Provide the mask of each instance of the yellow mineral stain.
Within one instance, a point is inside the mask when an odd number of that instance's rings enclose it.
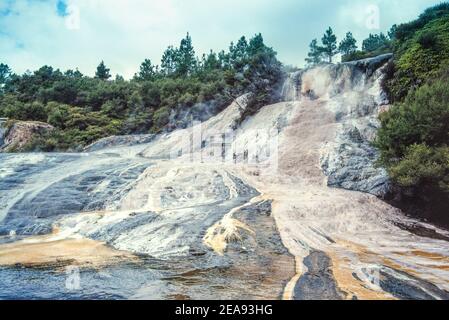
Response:
[[[380,291],[376,291],[371,289],[367,287],[360,281],[353,277],[353,269],[350,268],[349,263],[349,259],[345,258],[341,258],[338,254],[331,252],[327,252],[332,261],[332,267],[333,275],[337,283],[340,290],[346,293],[346,297],[349,301],[355,297],[360,300],[395,300],[395,298],[387,293]]]
[[[407,268],[399,264],[392,259],[385,256],[382,256],[366,248],[365,246],[357,244],[351,241],[338,239],[337,243],[345,247],[350,249],[353,253],[357,254],[359,260],[364,263],[379,263],[386,266],[399,271],[402,271],[411,275],[418,276],[417,272],[413,269]]]
[[[415,270],[408,268],[405,267],[399,264],[390,258],[384,257],[381,258],[381,263],[386,266],[396,270],[402,271],[411,275],[419,277],[420,275]]]
[[[12,243],[0,245],[0,265],[5,266],[21,265],[28,267],[51,266],[76,265],[81,266],[100,267],[115,263],[124,260],[137,260],[137,257],[128,252],[118,251],[107,246],[104,243],[88,239],[62,239],[54,240],[49,236],[37,236],[28,239]]]
[[[255,236],[255,232],[252,230],[245,224],[236,219],[232,218],[230,215],[226,215],[223,219],[215,224],[207,230],[206,234],[203,239],[204,243],[218,254],[223,256],[228,244],[228,243],[241,240],[240,230],[243,230]]]
[[[295,257],[295,274],[293,278],[288,282],[284,289],[283,295],[282,298],[284,300],[293,300],[294,294],[294,289],[296,285],[296,284],[303,273],[304,266],[302,261],[304,260],[300,257]]]
[[[264,198],[261,196],[257,196],[252,199],[247,203],[241,206],[235,207],[230,211],[219,221],[207,230],[205,235],[203,238],[203,243],[207,246],[215,251],[218,255],[223,255],[227,247],[228,243],[235,241],[241,241],[242,239],[240,232],[241,230],[245,231],[251,235],[255,237],[255,232],[246,224],[234,218],[233,217],[234,213],[243,208],[259,201]]]
[[[444,256],[437,253],[432,253],[424,251],[416,250],[415,250],[405,253],[405,255],[422,257],[425,258],[432,260],[437,261],[447,262],[449,265],[449,258],[448,256]]]
[[[435,269],[438,269],[442,270],[449,271],[449,265],[424,265],[422,266],[431,268]],[[449,282],[449,278],[448,280],[445,281],[448,282]]]

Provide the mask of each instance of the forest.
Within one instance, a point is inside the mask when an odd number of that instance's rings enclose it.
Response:
[[[132,80],[127,81],[118,75],[113,79],[111,72],[103,60],[99,65],[93,78],[84,75],[77,70],[60,71],[49,66],[43,66],[39,70],[21,75],[14,74],[6,64],[0,64],[0,117],[10,118],[10,126],[15,120],[48,122],[56,129],[43,136],[38,136],[21,151],[76,151],[101,138],[112,135],[154,133],[186,126],[191,120],[201,120],[204,115],[216,114],[242,94],[251,92],[248,114],[277,99],[277,89],[282,76],[282,66],[276,57],[276,52],[265,44],[262,35],[258,34],[248,40],[244,37],[231,44],[227,52],[211,52],[201,57],[196,56],[191,37],[188,33],[178,47],[170,47],[165,50],[160,65],[154,65],[148,58],[143,62]]]

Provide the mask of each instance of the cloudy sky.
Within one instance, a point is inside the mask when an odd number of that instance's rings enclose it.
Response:
[[[410,21],[426,8],[442,1],[435,0],[222,0],[10,0],[0,0],[0,62],[6,63],[18,74],[47,64],[63,70],[79,68],[81,72],[92,76],[99,61],[104,60],[114,74],[118,73],[128,78],[134,74],[143,60],[148,57],[157,65],[165,48],[170,45],[178,45],[179,41],[189,31],[198,55],[213,49],[217,51],[228,48],[230,42],[237,39],[242,35],[249,37],[261,31],[267,44],[275,48],[281,61],[287,64],[302,66],[308,50],[308,45],[313,38],[319,38],[327,27],[332,26],[340,39],[347,31],[351,31],[360,42],[370,33],[385,31],[393,24]]]

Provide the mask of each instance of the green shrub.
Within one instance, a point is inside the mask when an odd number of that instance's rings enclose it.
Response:
[[[404,102],[392,106],[390,110],[380,115],[381,125],[375,144],[381,152],[380,162],[387,170],[392,180],[402,193],[405,193],[406,202],[400,205],[412,206],[415,211],[417,207],[419,212],[424,212],[431,217],[437,217],[446,224],[448,220],[447,211],[447,205],[449,201],[449,70],[443,72],[438,79],[432,80],[415,90],[410,91]]]
[[[37,101],[24,103],[17,100],[17,98],[10,94],[7,94],[1,99],[0,104],[0,116],[8,118],[13,119],[28,121],[41,121],[45,122],[47,119],[47,117],[45,105]]]
[[[420,33],[417,38],[417,42],[421,45],[421,47],[425,49],[429,49],[437,46],[438,39],[437,35],[434,30],[427,30],[427,31]]]
[[[153,116],[153,121],[155,126],[153,130],[158,131],[164,127],[169,121],[170,111],[168,107],[163,107],[155,112]]]
[[[429,20],[425,19],[426,23],[419,29],[414,29],[414,33],[407,33],[407,37],[401,37],[395,41],[394,73],[388,75],[384,82],[384,87],[389,95],[390,100],[393,102],[403,101],[407,95],[409,91],[417,88],[424,84],[427,80],[437,77],[440,70],[449,64],[449,15],[443,15],[434,20]]]
[[[398,162],[390,166],[389,167],[389,173],[393,180],[396,181],[399,186],[408,188],[411,187],[431,187],[434,189],[439,189],[444,192],[449,192],[449,147],[444,147],[432,148],[424,144],[413,144],[407,148],[404,157]]]
[[[376,144],[381,149],[384,163],[388,164],[403,157],[408,147],[414,144],[420,144],[424,143],[431,147],[446,145],[449,141],[449,76],[446,73],[437,80],[425,85],[409,94],[403,103],[394,106],[387,112],[381,115],[381,128],[378,133]]]

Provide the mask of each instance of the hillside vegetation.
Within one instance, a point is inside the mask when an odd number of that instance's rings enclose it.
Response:
[[[112,81],[110,71],[103,62],[97,67],[96,77],[88,77],[76,70],[60,71],[46,65],[34,72],[28,72],[22,75],[13,74],[7,65],[0,64],[0,116],[14,120],[41,121],[53,125],[56,129],[47,135],[35,138],[24,150],[43,151],[54,151],[77,150],[100,138],[112,135],[139,133],[153,133],[185,126],[192,120],[199,120],[219,112],[238,96],[247,93],[252,93],[248,111],[253,112],[261,106],[269,103],[276,99],[277,87],[282,76],[281,65],[276,58],[276,52],[265,44],[261,34],[256,35],[248,41],[243,37],[236,43],[231,43],[228,51],[218,53],[212,52],[199,58],[195,54],[191,38],[189,34],[180,42],[179,48],[169,47],[163,55],[160,66],[153,65],[148,59],[143,62],[139,71],[131,81],[126,81],[120,76],[116,76]]]
[[[386,68],[386,76],[383,86],[394,104],[389,111],[381,115],[381,126],[376,143],[381,153],[380,163],[385,166],[396,185],[398,205],[408,211],[448,225],[449,219],[449,61],[449,3],[444,3],[428,9],[416,20],[396,27],[391,44],[394,54],[394,59]]]

